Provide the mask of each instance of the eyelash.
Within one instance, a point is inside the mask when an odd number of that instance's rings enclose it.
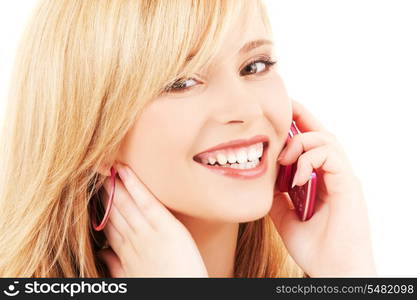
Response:
[[[265,70],[251,74],[248,75],[262,74],[270,71],[271,67],[277,63],[277,61],[272,60],[271,57],[265,57],[267,58],[256,59],[249,62],[242,70],[245,70],[247,67],[257,63],[262,63],[266,65]],[[186,81],[190,79],[195,79],[191,77],[190,77],[185,79],[179,79],[170,86],[166,87],[164,91],[166,92],[179,93],[184,92],[192,88],[194,86],[182,88],[175,88],[176,85],[182,86]]]

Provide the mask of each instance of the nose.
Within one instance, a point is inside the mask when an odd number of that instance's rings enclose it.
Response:
[[[218,93],[216,104],[216,108],[213,114],[213,118],[218,122],[223,124],[236,123],[251,123],[262,116],[263,112],[261,102],[261,96],[250,91],[247,86],[249,84],[236,80],[230,80],[225,89]]]

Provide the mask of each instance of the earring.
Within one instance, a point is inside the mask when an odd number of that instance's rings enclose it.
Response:
[[[115,189],[115,184],[116,174],[115,170],[112,165],[110,170],[111,172],[111,191],[110,196],[104,216],[100,224],[98,225],[97,226],[96,219],[96,205],[94,199],[92,199],[92,216],[91,216],[93,228],[97,231],[101,231],[105,226],[108,220],[110,213],[111,208],[112,206]]]

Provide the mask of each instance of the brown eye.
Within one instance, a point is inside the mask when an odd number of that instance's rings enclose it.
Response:
[[[190,89],[190,86],[191,88],[193,84],[189,82],[193,81],[196,82],[198,81],[192,78],[187,78],[185,79],[181,78],[176,81],[171,85],[164,90],[167,92],[171,92],[184,91]]]
[[[262,73],[264,72],[263,70],[269,71],[270,67],[274,65],[276,62],[277,61],[273,61],[269,58],[265,60],[257,60],[253,61],[246,66],[245,66],[241,72],[241,75],[243,75],[242,73],[247,72],[250,74],[249,75],[258,73]],[[260,69],[261,71],[258,70]]]
[[[261,74],[269,71],[269,70],[277,61],[272,61],[270,57],[266,57],[268,58],[262,59],[254,60],[244,67],[240,73],[243,76],[257,74]],[[166,87],[164,91],[168,93],[179,93],[184,92],[190,89],[195,85],[199,84],[199,81],[191,77],[187,78],[181,78],[176,81],[172,84],[170,86]],[[196,84],[193,84],[192,81],[196,82]]]

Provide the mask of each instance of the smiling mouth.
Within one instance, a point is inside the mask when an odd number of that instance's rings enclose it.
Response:
[[[241,170],[248,170],[255,169],[262,164],[263,158],[268,148],[269,144],[268,142],[260,142],[248,146],[240,147],[235,147],[227,148],[211,152],[206,153],[193,157],[193,160],[208,167],[222,168],[223,169],[227,168]]]

